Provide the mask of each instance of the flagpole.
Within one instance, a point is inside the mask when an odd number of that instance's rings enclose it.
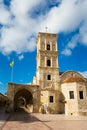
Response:
[[[11,83],[13,80],[13,67],[12,65],[11,76]]]
[[[13,77],[14,71],[14,64],[12,66],[11,75],[11,83],[13,81]],[[13,58],[13,63],[14,63],[14,59]]]

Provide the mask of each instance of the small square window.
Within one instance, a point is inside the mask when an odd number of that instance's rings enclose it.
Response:
[[[49,97],[49,102],[52,103],[54,102],[54,97],[52,96]]]
[[[79,98],[82,99],[83,99],[83,91],[79,91]]]
[[[74,99],[74,91],[69,91],[69,93],[70,99]]]

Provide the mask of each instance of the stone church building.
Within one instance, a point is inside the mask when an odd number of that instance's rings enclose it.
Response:
[[[75,115],[87,115],[87,79],[83,77],[80,73],[73,71],[70,70],[66,72],[61,73],[60,71],[59,73],[58,56],[58,49],[57,44],[58,46],[57,39],[58,38],[57,34],[53,34],[46,32],[39,32],[38,35],[36,42],[37,50],[37,54],[36,58],[37,62],[36,76],[34,76],[33,81],[32,83],[28,85],[24,84],[20,84],[10,83],[8,84],[7,95],[7,96],[9,100],[12,105],[13,110],[17,110],[21,103],[21,102],[25,104],[26,102],[26,105],[30,111],[31,112],[39,112],[41,106],[42,107],[43,107],[45,113],[49,113],[53,114],[58,113],[58,114]]]

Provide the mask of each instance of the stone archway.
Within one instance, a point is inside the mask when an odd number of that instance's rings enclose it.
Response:
[[[20,108],[25,109],[29,112],[33,112],[33,97],[31,93],[31,92],[26,89],[22,89],[17,92],[16,93],[14,97],[14,110],[19,110]]]

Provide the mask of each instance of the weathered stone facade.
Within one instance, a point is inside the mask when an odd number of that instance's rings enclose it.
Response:
[[[66,101],[65,108],[65,114],[68,115],[85,115],[87,112],[87,96],[86,83],[86,79],[78,73],[73,71],[69,71],[65,73],[64,73],[61,78],[61,83],[62,81],[61,86],[61,90],[64,95]]]
[[[27,104],[29,104],[33,106],[33,108],[32,112],[39,112],[39,108],[42,106],[46,114],[47,113],[57,113],[62,114],[64,113],[68,115],[86,115],[87,111],[87,79],[85,78],[80,74],[74,71],[68,71],[64,73],[59,73],[58,58],[57,39],[57,34],[53,34],[49,33],[45,32],[47,33],[39,33],[36,41],[37,49],[37,55],[36,59],[37,61],[37,65],[36,76],[35,76],[31,85],[27,85],[10,83],[8,85],[8,89],[7,93],[8,99],[12,102],[14,110],[15,108],[16,110],[18,103],[18,101],[20,98],[21,97],[25,98]]]
[[[44,33],[39,33],[38,36],[36,43],[37,45],[37,65],[36,78],[36,82],[40,87],[41,91],[41,95],[40,100],[43,104],[43,106],[47,106],[48,110],[49,108],[50,113],[60,113],[61,110],[60,109],[59,94],[60,96],[59,83],[59,74],[58,63],[58,59],[57,42],[57,36],[56,34]]]
[[[6,101],[6,98],[8,98],[4,95],[0,93],[0,107],[4,106]]]
[[[18,103],[18,100],[19,102],[20,98],[25,98],[26,102],[26,105],[29,105],[31,109],[32,106],[32,112],[39,112],[39,107],[40,99],[40,95],[39,86],[37,85],[25,85],[21,84],[9,83],[8,85],[7,96],[11,103],[12,108],[10,108],[16,110],[18,106],[17,107]]]

